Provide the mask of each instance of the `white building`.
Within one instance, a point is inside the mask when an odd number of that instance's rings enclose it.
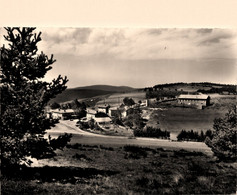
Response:
[[[62,120],[69,119],[73,114],[74,116],[74,110],[72,109],[49,109],[51,110],[47,111],[47,115],[50,119],[51,116],[53,119],[64,119]]]
[[[98,112],[95,110],[90,108],[87,108],[86,112],[87,110],[87,116],[86,114],[87,120],[95,119],[95,114]]]
[[[191,95],[187,94],[189,95],[182,95],[178,96],[178,103],[180,104],[187,105],[191,105],[195,106],[200,109],[204,108],[203,107],[203,106],[207,106],[210,105],[210,96],[202,94],[195,95]]]

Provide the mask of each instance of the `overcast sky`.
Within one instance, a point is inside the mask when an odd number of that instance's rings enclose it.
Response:
[[[206,82],[227,83],[236,84],[237,80],[237,31],[232,29],[165,29],[129,28],[39,28],[36,30],[42,32],[42,40],[38,45],[39,50],[48,55],[53,54],[57,62],[53,65],[53,69],[48,72],[45,78],[48,82],[60,74],[69,78],[68,88],[99,84],[104,84],[120,86],[142,87],[151,86],[162,83],[179,82]],[[1,28],[0,33],[4,33]]]

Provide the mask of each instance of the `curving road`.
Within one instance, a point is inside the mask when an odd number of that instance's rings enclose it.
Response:
[[[73,136],[70,143],[76,143],[94,145],[111,145],[115,146],[130,145],[135,145],[151,147],[160,147],[170,149],[183,149],[193,151],[200,151],[205,153],[209,155],[212,155],[211,149],[207,147],[205,143],[199,142],[179,142],[167,140],[148,138],[141,138],[129,139],[128,137],[114,136],[110,136],[95,134],[81,130],[77,127],[75,126],[77,121],[61,120],[55,127],[47,131],[47,134],[52,136],[50,137],[57,137],[57,136],[65,133],[69,133],[73,134]]]

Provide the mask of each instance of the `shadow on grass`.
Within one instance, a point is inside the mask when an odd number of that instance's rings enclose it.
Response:
[[[117,174],[119,172],[107,170],[101,170],[93,168],[68,167],[53,167],[49,166],[39,167],[31,167],[21,166],[23,167],[13,168],[4,171],[4,174],[3,172],[4,177],[8,178],[12,180],[26,180],[24,181],[33,180],[37,180],[40,182],[51,182],[70,183],[74,184],[78,181],[82,181],[80,180],[94,178],[100,175],[101,176],[109,176]]]

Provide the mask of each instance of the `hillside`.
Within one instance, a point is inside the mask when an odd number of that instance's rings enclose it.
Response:
[[[174,83],[160,84],[153,86],[153,89],[158,90],[156,89],[160,89],[172,91],[172,90],[175,91],[194,92],[209,93],[217,93],[221,94],[223,93],[236,94],[236,85],[226,84],[222,84],[206,82],[192,83],[185,83],[179,82],[181,83]],[[145,90],[149,90],[152,91],[152,88],[145,88]]]
[[[103,85],[91,85],[93,86],[78,87],[73,89],[80,89],[95,90],[109,91],[112,92],[110,91],[115,92],[126,92],[135,90],[134,88],[126,86],[119,86]]]
[[[73,88],[66,89],[65,91],[60,94],[56,96],[57,97],[53,99],[49,102],[55,102],[60,103],[76,99],[89,98],[97,96],[106,95],[120,92],[126,92],[135,90],[135,89],[130,87],[124,86],[119,86],[101,85],[92,85],[94,86],[89,86]]]

